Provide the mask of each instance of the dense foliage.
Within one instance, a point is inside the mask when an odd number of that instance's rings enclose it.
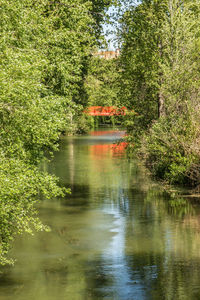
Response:
[[[110,4],[109,0],[100,2],[79,0],[75,1],[69,0],[55,1],[43,0],[39,1],[25,0],[6,1],[0,0],[0,21],[1,32],[0,39],[0,155],[1,162],[0,169],[0,264],[9,262],[6,256],[10,243],[15,235],[24,231],[30,232],[34,229],[41,230],[47,229],[38,219],[34,205],[38,198],[42,196],[48,197],[61,196],[66,191],[58,186],[57,179],[39,170],[38,165],[47,152],[57,149],[59,136],[62,131],[71,130],[73,123],[73,116],[79,108],[83,91],[83,79],[87,72],[88,59],[93,48],[100,35],[100,22],[103,18],[105,9]]]
[[[85,86],[87,93],[87,105],[90,106],[100,105],[101,106],[120,106],[118,95],[119,91],[119,70],[118,61],[115,59],[110,59],[108,60],[97,57],[93,57],[90,62],[88,70],[88,74],[85,81]]]
[[[199,150],[200,140],[199,124],[200,112],[199,102],[200,90],[199,46],[200,38],[199,22],[200,0],[185,1],[177,0],[144,0],[139,4],[130,6],[121,19],[121,31],[122,53],[121,57],[122,71],[122,92],[127,105],[133,105],[138,115],[126,121],[132,136],[140,138],[140,152],[155,175],[174,183],[184,183],[196,185],[200,185],[200,154]]]

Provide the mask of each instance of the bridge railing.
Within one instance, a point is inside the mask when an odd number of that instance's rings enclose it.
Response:
[[[122,115],[126,115],[127,111],[127,108],[125,107],[118,108],[113,106],[105,106],[107,107],[99,106],[90,106],[92,107],[88,107],[85,111],[84,109],[84,113],[93,116],[107,116]]]

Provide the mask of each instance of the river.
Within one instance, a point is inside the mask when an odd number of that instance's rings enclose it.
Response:
[[[116,141],[124,135],[124,131],[116,130],[101,129],[86,136],[70,137],[62,137],[60,151],[55,154],[55,158],[50,164],[45,166],[49,172],[57,175],[64,186],[71,188],[71,194],[62,199],[42,200],[39,207],[40,218],[52,228],[50,233],[38,233],[33,236],[24,235],[16,239],[11,253],[16,259],[15,267],[6,267],[0,275],[0,300],[89,300],[104,299],[129,300],[158,299],[177,300],[200,299],[200,205],[184,197],[176,199],[171,198],[163,192],[159,184],[151,180],[148,174],[139,161],[128,160],[124,150],[125,144],[114,145]]]

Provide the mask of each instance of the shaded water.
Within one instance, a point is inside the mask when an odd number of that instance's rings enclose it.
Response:
[[[135,299],[200,299],[200,211],[199,206],[191,203],[185,198],[174,200],[169,198],[161,192],[159,186],[151,182],[148,176],[138,162],[128,161],[124,154],[124,144],[113,146],[114,142],[125,133],[118,131],[97,131],[88,136],[80,137],[66,137],[62,139],[61,150],[57,153],[53,162],[47,167],[49,171],[60,177],[62,183],[67,187],[71,187],[72,194],[65,199],[45,200],[40,205],[40,215],[43,221],[52,227],[51,233],[39,233],[32,237],[25,235],[16,241],[12,253],[17,260],[15,267],[11,268],[6,268],[0,278],[0,300],[30,300],[45,300],[64,299],[75,300],[118,299],[122,300]]]

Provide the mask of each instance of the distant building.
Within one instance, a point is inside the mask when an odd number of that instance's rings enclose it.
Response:
[[[103,58],[108,60],[109,59],[114,59],[118,57],[119,57],[120,54],[120,50],[118,49],[114,51],[100,51],[93,53],[93,56]]]

